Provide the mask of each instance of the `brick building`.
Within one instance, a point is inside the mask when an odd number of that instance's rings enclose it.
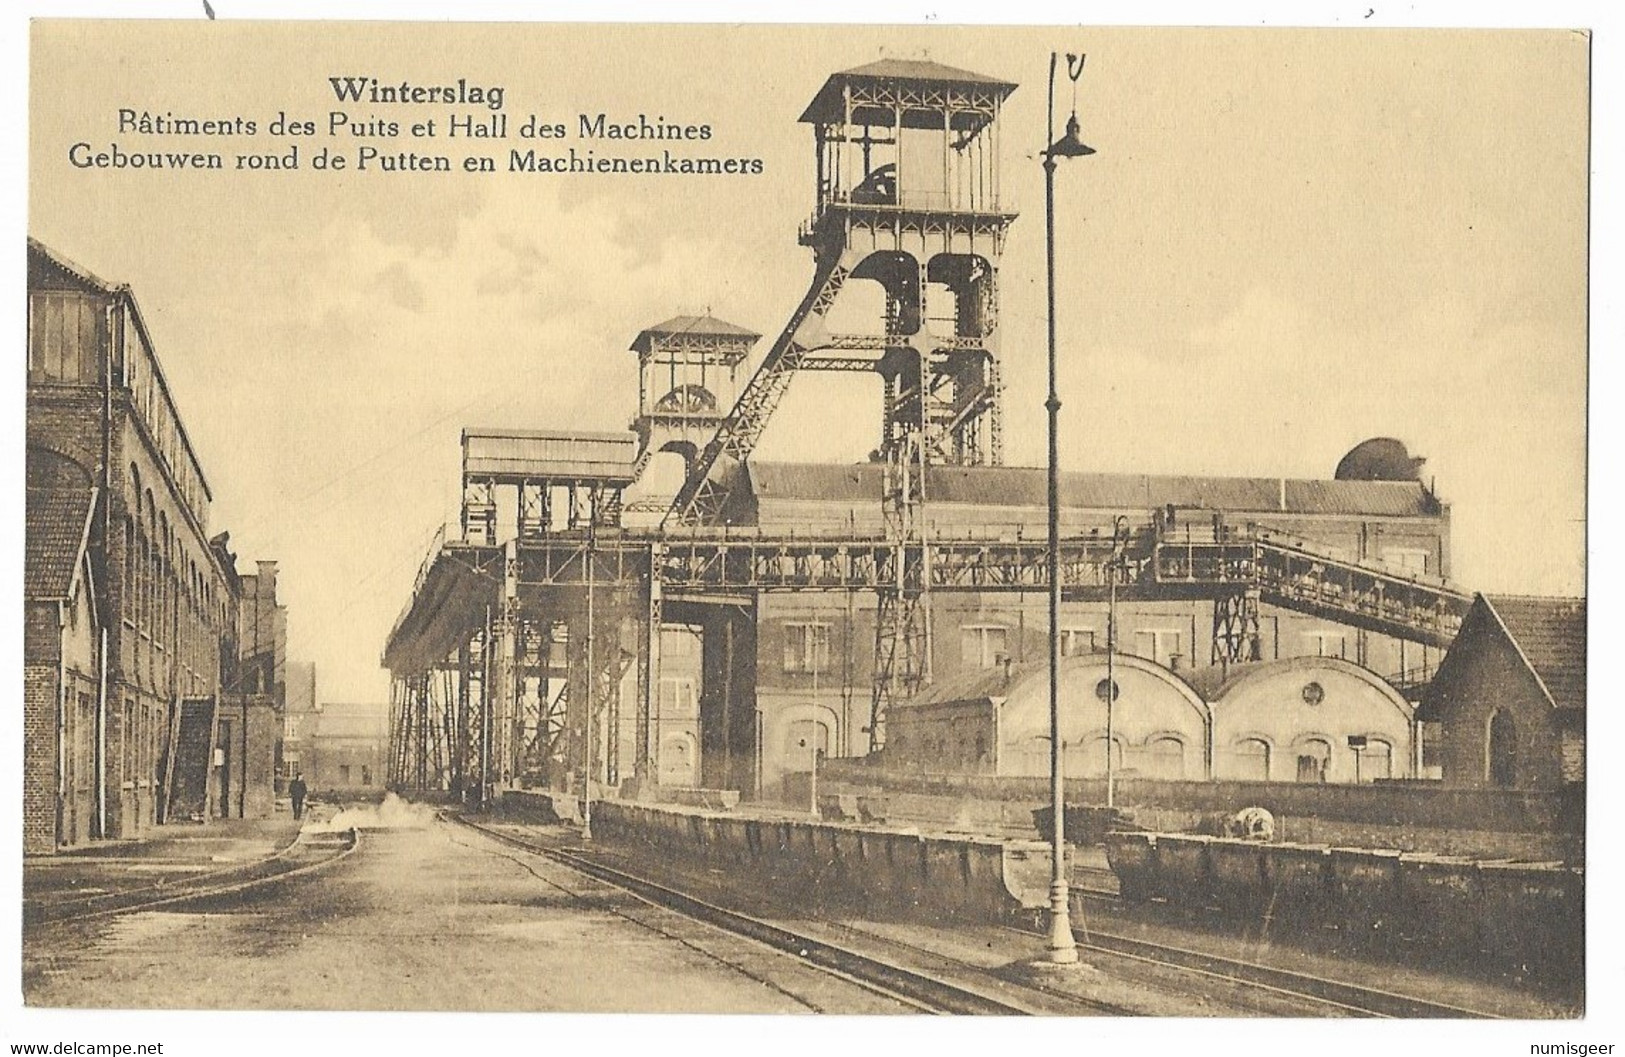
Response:
[[[29,239],[27,435],[24,849],[47,851],[95,837],[135,838],[163,819],[203,818],[231,809],[216,775],[217,724],[223,699],[237,690],[240,588],[225,537],[209,535],[210,488],[169,390],[140,309],[129,287],[105,281]]]
[[[1129,535],[1207,541],[1232,535],[1300,542],[1313,554],[1386,567],[1406,575],[1441,580],[1449,575],[1449,509],[1419,480],[1314,480],[1067,473],[1061,479],[1062,534],[1111,537],[1121,517]],[[872,691],[876,609],[872,594],[762,593],[754,622],[734,621],[734,654],[746,656],[754,671],[736,670],[734,682],[753,686],[754,746],[738,741],[732,756],[755,749],[757,771],[712,772],[706,779],[776,795],[786,776],[811,769],[814,750],[833,757],[864,754]],[[729,520],[737,526],[813,535],[882,529],[882,467],[752,463]],[[948,685],[1004,666],[1043,663],[1047,647],[1047,602],[1043,593],[949,593],[932,599],[931,669],[934,683]],[[930,467],[926,484],[929,536],[1043,539],[1046,531],[1045,470],[1013,467]],[[1259,613],[1261,662],[1320,656],[1345,661],[1385,683],[1406,688],[1421,682],[1441,660],[1441,650],[1265,603]],[[1213,605],[1170,597],[1121,599],[1116,607],[1117,649],[1187,681],[1223,683],[1225,673],[1205,674],[1214,653]],[[1106,648],[1107,603],[1067,601],[1061,609],[1062,654],[1079,658]],[[709,678],[701,682],[708,706],[723,683],[722,634],[706,635]],[[1410,774],[1414,738],[1399,718],[1391,743],[1395,774]],[[1195,777],[1209,767],[1193,739],[1188,773]],[[1281,746],[1274,774],[1285,777],[1288,746]]]
[[[347,795],[369,795],[383,792],[387,770],[388,712],[384,705],[363,703],[324,703],[301,721],[300,772],[312,792]]]
[[[1440,728],[1439,761],[1444,782],[1455,785],[1528,789],[1556,789],[1584,783],[1585,751],[1587,609],[1585,599],[1493,596],[1479,595],[1464,620],[1460,631],[1426,692],[1419,715]]]

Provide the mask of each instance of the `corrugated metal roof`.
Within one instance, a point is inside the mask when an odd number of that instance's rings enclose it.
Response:
[[[1562,709],[1586,709],[1586,656],[1587,632],[1585,599],[1519,596],[1493,596],[1484,599],[1545,686],[1555,706]]]
[[[1237,512],[1413,517],[1437,515],[1436,505],[1419,482],[1338,481],[1088,473],[1064,473],[1061,478],[1061,505],[1075,509],[1146,510],[1167,506]],[[885,469],[879,464],[835,465],[751,462],[749,482],[758,501],[880,503]],[[925,487],[927,504],[1044,508],[1047,504],[1047,475],[1045,469],[1022,467],[929,467]]]
[[[95,503],[95,489],[85,486],[35,487],[31,484],[26,490],[25,509],[25,597],[34,600],[56,600],[68,597],[86,538],[86,529]]]
[[[631,481],[637,448],[637,435],[631,432],[615,433],[526,430],[498,430],[468,429],[463,432],[464,465],[467,473],[478,476],[567,480],[601,479],[624,483]]]

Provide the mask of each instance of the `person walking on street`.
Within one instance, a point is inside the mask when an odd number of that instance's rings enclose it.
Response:
[[[293,815],[296,821],[302,818],[307,791],[307,787],[301,774],[296,774],[289,784],[289,791],[292,802]]]

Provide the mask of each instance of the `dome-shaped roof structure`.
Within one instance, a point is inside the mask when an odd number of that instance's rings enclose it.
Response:
[[[1395,438],[1377,437],[1362,442],[1349,451],[1338,463],[1335,473],[1336,480],[1363,481],[1419,481],[1424,458],[1411,456],[1403,442]]]

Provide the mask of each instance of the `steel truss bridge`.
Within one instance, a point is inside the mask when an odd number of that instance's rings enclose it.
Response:
[[[538,767],[549,754],[579,757],[596,726],[570,707],[570,693],[592,698],[590,714],[618,730],[623,681],[635,669],[635,774],[646,775],[651,756],[650,718],[659,678],[658,641],[665,606],[752,608],[761,592],[1038,593],[1048,589],[1045,541],[940,537],[907,547],[884,535],[804,536],[699,529],[680,533],[597,528],[519,539],[503,545],[457,542],[440,543],[421,569],[411,601],[390,635],[383,662],[396,675],[391,717],[391,784],[479,792]],[[1213,663],[1237,663],[1262,658],[1259,605],[1266,604],[1443,650],[1453,640],[1472,598],[1446,584],[1268,538],[1179,539],[1152,528],[1122,547],[1094,536],[1061,540],[1059,564],[1063,601],[1105,601],[1114,586],[1119,600],[1205,600],[1213,605]],[[622,770],[615,738],[592,747],[613,785]]]

